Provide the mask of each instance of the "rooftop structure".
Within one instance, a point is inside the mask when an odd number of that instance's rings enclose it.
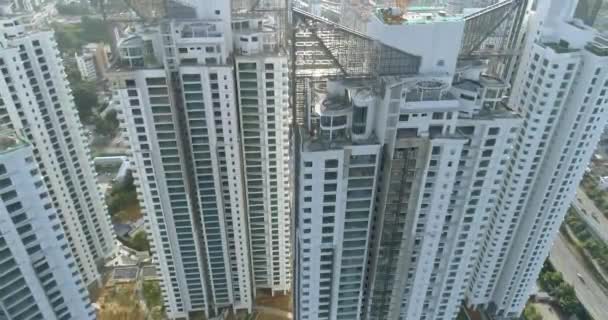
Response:
[[[448,14],[443,7],[408,7],[404,13],[401,8],[390,7],[388,8],[376,8],[374,11],[376,18],[386,24],[429,24],[441,22],[458,21],[464,18],[462,14]]]
[[[14,149],[17,149],[27,145],[26,141],[19,137],[17,135],[14,131],[6,130],[2,130],[0,133],[0,153],[9,152]]]

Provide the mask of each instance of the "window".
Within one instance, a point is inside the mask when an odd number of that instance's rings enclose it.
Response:
[[[325,163],[325,168],[337,168],[338,166],[338,160],[333,159],[331,160],[326,160]]]
[[[337,184],[325,184],[324,187],[324,192],[332,192],[337,190]]]

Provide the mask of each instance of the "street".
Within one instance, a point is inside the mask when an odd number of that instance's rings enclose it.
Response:
[[[570,246],[565,238],[560,233],[556,239],[550,254],[550,260],[554,267],[563,274],[564,280],[575,288],[577,296],[586,308],[591,316],[596,320],[605,320],[608,314],[608,296],[606,293],[595,280],[593,275],[584,267],[583,258],[574,248]],[[579,279],[577,273],[582,275],[583,280]]]
[[[601,238],[604,242],[608,243],[608,220],[600,211],[595,205],[591,199],[589,199],[585,192],[579,188],[577,191],[576,197],[573,202],[573,206],[578,214],[585,222],[589,226],[591,230],[597,237]]]

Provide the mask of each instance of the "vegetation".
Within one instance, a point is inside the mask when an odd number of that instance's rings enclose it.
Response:
[[[126,11],[130,9],[129,8],[124,0],[89,0],[92,7],[96,9],[100,14],[102,13],[101,8],[101,2],[103,1],[103,6],[107,14],[114,13],[121,13]]]
[[[588,314],[585,309],[576,296],[574,288],[563,280],[562,274],[554,269],[554,268],[546,262],[543,268],[539,277],[538,282],[541,288],[557,300],[557,304],[563,312],[569,315],[576,315],[581,320],[591,320],[591,318]]]
[[[566,224],[574,234],[580,244],[597,263],[603,270],[604,272],[608,272],[608,245],[593,235],[584,221],[578,217],[578,215],[570,210],[565,219]]]
[[[150,247],[149,246],[149,242],[147,239],[146,233],[143,231],[138,231],[132,238],[127,240],[123,240],[124,244],[129,247],[137,251],[149,251]]]
[[[84,43],[80,36],[81,31],[80,24],[67,24],[53,23],[52,26],[55,33],[55,37],[59,50],[63,53],[68,55],[72,55],[76,52],[78,52]]]
[[[93,42],[99,42],[110,43],[111,39],[108,29],[104,21],[100,19],[83,16],[80,23],[68,24],[54,23],[52,26],[55,32],[55,37],[60,51],[65,54],[72,55],[80,50],[83,45]]]
[[[143,293],[144,299],[149,310],[151,314],[151,318],[155,320],[159,320],[164,319],[164,308],[163,303],[160,286],[157,281],[144,281],[143,284]]]
[[[143,293],[146,304],[149,308],[156,306],[162,306],[162,301],[161,290],[159,285],[157,281],[145,281],[143,284]]]
[[[85,15],[90,13],[89,7],[79,3],[74,2],[66,3],[62,1],[57,3],[56,2],[55,9],[56,7],[58,13],[62,15],[67,15],[78,16]]]
[[[137,298],[135,288],[133,284],[122,284],[109,288],[105,288],[100,299],[96,302],[102,307],[98,314],[98,320],[144,320],[145,316],[143,311]]]
[[[98,108],[98,98],[96,90],[96,86],[94,82],[84,81],[72,81],[71,84],[74,101],[79,114],[80,120],[85,124],[93,124],[95,119],[94,114],[95,114],[94,110]]]
[[[464,308],[461,308],[459,312],[456,320],[469,320],[469,319],[464,310]]]
[[[95,117],[94,123],[95,125],[95,133],[99,135],[104,136],[113,137],[117,132],[119,125],[117,118],[117,114],[115,110],[109,110],[103,118],[99,116]]]
[[[137,205],[138,203],[136,190],[134,185],[132,175],[128,172],[123,182],[113,182],[110,193],[107,197],[106,200],[108,207],[109,212],[112,217],[116,215],[119,212],[133,205]]]
[[[523,316],[524,320],[543,320],[542,316],[536,309],[532,304],[528,304],[524,310]]]
[[[601,212],[608,218],[608,192],[600,189],[598,185],[598,180],[590,174],[586,173],[583,178],[580,185],[583,189],[587,195],[594,203]]]

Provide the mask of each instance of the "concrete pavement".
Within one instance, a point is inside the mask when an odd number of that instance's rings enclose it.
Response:
[[[556,239],[552,248],[549,259],[555,268],[562,273],[565,281],[573,286],[579,299],[583,304],[591,316],[596,320],[603,320],[607,319],[608,311],[608,295],[596,280],[593,274],[585,268],[583,257],[567,241],[560,233]],[[579,279],[577,274],[581,274],[583,279]]]
[[[582,189],[578,188],[577,190],[576,197],[572,203],[576,213],[581,217],[590,228],[593,233],[599,238],[608,244],[608,220],[599,209],[595,206],[594,202],[590,199]]]
[[[285,320],[294,318],[291,312],[285,311],[277,308],[273,308],[264,306],[254,306],[254,310],[259,312],[262,313],[266,313],[275,317],[278,319],[285,319]]]

